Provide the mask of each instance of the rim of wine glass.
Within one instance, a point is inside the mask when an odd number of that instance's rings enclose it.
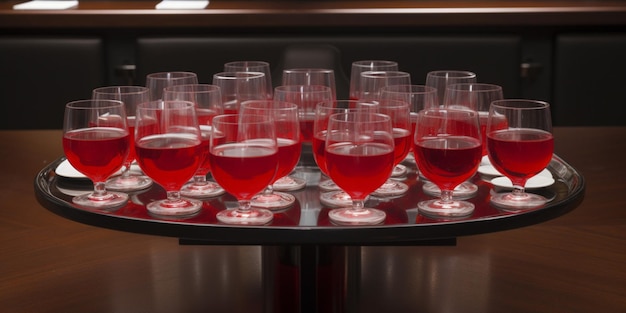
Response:
[[[488,92],[501,91],[504,89],[499,85],[488,83],[482,83],[474,82],[472,83],[458,83],[450,84],[446,86],[446,90],[460,91],[475,92]]]
[[[246,69],[253,68],[265,68],[269,69],[270,67],[270,63],[265,61],[259,61],[255,60],[245,61],[241,60],[243,61],[232,61],[224,63],[224,67],[225,71],[228,71],[227,68],[232,67],[242,68]]]
[[[332,89],[330,87],[323,85],[307,85],[304,84],[300,85],[284,85],[278,86],[274,88],[275,94],[276,92],[293,93],[304,93],[302,92],[311,93],[321,93],[332,92]]]
[[[410,74],[409,72],[401,71],[389,71],[375,70],[373,71],[365,71],[360,74],[361,78],[365,77],[376,78],[398,78],[409,77],[410,79]]]
[[[422,94],[436,93],[437,89],[431,86],[422,85],[418,84],[402,84],[398,85],[389,85],[381,87],[380,92],[398,93]]]
[[[334,74],[334,70],[333,69],[323,68],[316,68],[310,67],[312,68],[295,68],[285,69],[283,70],[283,74],[294,73],[330,73]]]
[[[165,87],[163,91],[173,92],[184,93],[188,93],[211,92],[216,92],[222,90],[219,86],[211,84],[185,84],[181,85],[174,85]]]
[[[95,88],[91,91],[95,95],[96,93],[100,94],[111,95],[129,95],[146,93],[146,94],[150,92],[150,88],[143,86],[119,85],[114,86],[104,86]]]
[[[193,102],[184,100],[154,100],[150,101],[144,102],[137,105],[137,111],[141,110],[154,111],[162,110],[166,108],[170,110],[181,109],[187,109],[190,107],[195,108],[195,104]]]
[[[220,72],[213,75],[214,79],[217,78],[221,79],[234,80],[243,79],[262,78],[266,76],[265,73],[261,72],[255,72],[235,71],[225,72],[227,71],[223,72]]]
[[[465,70],[434,70],[436,71],[431,71],[427,73],[427,77],[429,76],[441,78],[476,78],[477,76],[478,75],[474,72]]]
[[[197,79],[197,74],[193,72],[183,71],[168,71],[164,72],[158,72],[147,74],[146,78],[157,79],[176,80],[180,79],[184,79],[192,77],[196,77]]]
[[[492,101],[491,106],[497,108],[508,109],[531,110],[542,109],[546,109],[550,108],[550,104],[547,101],[528,99],[503,99],[499,100]]]
[[[372,59],[374,60],[360,60],[352,62],[352,66],[354,67],[361,68],[371,68],[384,67],[395,68],[399,67],[398,62],[389,60],[378,60]]]
[[[103,109],[120,107],[124,107],[124,103],[120,100],[106,99],[83,99],[71,101],[66,104],[66,108],[77,109]],[[96,106],[93,105],[96,104]]]

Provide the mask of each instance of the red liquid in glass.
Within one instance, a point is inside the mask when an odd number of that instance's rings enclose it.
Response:
[[[126,163],[130,164],[136,158],[135,145],[134,139],[135,129],[135,117],[133,116],[128,116],[127,119],[127,125],[129,133],[129,152],[127,158],[125,162]]]
[[[263,190],[270,184],[276,173],[278,161],[278,154],[275,150],[265,147],[260,147],[248,146],[245,144],[225,144],[214,148],[210,155],[213,177],[225,190],[239,199],[249,200],[255,195]]]
[[[278,166],[277,170],[276,175],[272,183],[281,178],[288,175],[295,167],[299,160],[301,152],[301,142],[292,140],[279,138],[277,139],[278,145]]]
[[[317,134],[313,137],[312,144],[312,148],[314,159],[320,170],[324,175],[328,176],[328,171],[326,165],[325,146],[326,134],[326,130]]]
[[[121,168],[126,158],[129,147],[129,136],[127,132],[121,129],[104,127],[95,127],[68,131],[63,138],[63,146],[66,157],[72,166],[95,182],[101,182],[105,180]]]
[[[447,137],[440,137],[418,141],[414,148],[418,167],[425,177],[430,180],[442,189],[451,190],[474,175],[480,163],[482,150],[480,141],[475,138],[463,136],[449,136]]]
[[[394,151],[389,145],[370,143],[354,146],[353,144],[339,143],[328,146],[326,150],[327,166],[330,176],[334,182],[354,199],[363,199],[382,185],[390,177],[393,167]]]
[[[180,190],[183,185],[193,177],[202,161],[202,142],[193,136],[171,135],[165,135],[157,135],[144,137],[137,141],[136,146],[137,160],[142,170],[167,191],[175,191]]]
[[[313,137],[314,119],[306,119],[306,117],[300,119],[300,128],[302,141],[309,142],[311,142]]]
[[[554,141],[552,134],[546,131],[534,129],[508,129],[488,133],[487,142],[492,164],[498,171],[507,175],[514,181],[516,178],[525,183],[527,179],[537,174],[546,168],[552,158]]]
[[[393,128],[394,146],[395,144],[394,151],[394,164],[399,164],[405,159],[409,152],[412,145],[411,143],[413,138],[408,130],[397,128]]]
[[[487,136],[486,132],[488,120],[488,112],[479,112],[479,118],[480,128],[482,139],[483,148],[482,151],[483,156],[488,155],[487,142]],[[504,116],[495,117],[495,115],[492,119],[492,131],[508,128],[508,122]]]

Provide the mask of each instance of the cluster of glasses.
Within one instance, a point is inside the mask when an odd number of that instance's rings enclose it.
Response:
[[[282,72],[282,85],[273,88],[269,63],[260,61],[241,61],[226,63],[222,72],[213,75],[212,84],[200,84],[194,72],[160,72],[146,75],[146,86],[112,86],[93,89],[92,99],[69,102],[66,106],[63,144],[65,155],[72,166],[94,182],[94,192],[72,198],[76,205],[103,210],[116,210],[128,201],[130,192],[147,189],[155,182],[166,191],[166,199],[155,199],[145,206],[155,216],[181,218],[195,216],[202,208],[202,200],[228,193],[238,199],[237,207],[218,211],[217,220],[229,224],[265,225],[272,221],[274,213],[295,204],[295,197],[288,192],[306,188],[307,181],[293,174],[303,152],[309,149],[324,179],[319,180],[320,202],[334,208],[328,212],[330,220],[338,225],[373,225],[383,223],[386,217],[384,210],[365,207],[368,197],[393,198],[406,194],[410,190],[404,181],[409,169],[401,163],[414,162],[423,181],[423,192],[435,198],[417,203],[419,213],[432,218],[457,218],[471,215],[475,206],[466,200],[474,196],[478,188],[470,182],[482,162],[487,162],[512,181],[513,192],[492,193],[491,203],[505,210],[515,211],[542,206],[548,199],[524,191],[527,180],[546,168],[552,157],[553,145],[549,104],[540,101],[503,98],[501,86],[478,83],[475,73],[464,71],[434,71],[427,74],[425,86],[412,84],[409,72],[401,72],[394,61],[368,60],[352,62],[349,99],[337,99],[334,71],[330,69],[310,68],[287,69]],[[123,167],[122,174],[113,176]]]

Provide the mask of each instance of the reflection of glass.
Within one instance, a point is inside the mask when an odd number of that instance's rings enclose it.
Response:
[[[243,101],[252,100],[267,100],[268,95],[267,91],[265,74],[261,72],[221,72],[213,75],[213,79],[212,84],[220,87],[224,109],[224,113],[231,114],[237,114],[240,106]]]
[[[351,65],[351,75],[350,82],[349,99],[358,99],[360,92],[361,80],[360,82],[362,72],[371,71],[398,71],[398,63],[394,61],[380,60],[362,60],[358,61],[354,61]]]
[[[454,188],[474,175],[478,168],[481,158],[481,144],[480,131],[478,123],[478,115],[476,111],[447,109],[429,109],[421,111],[418,115],[414,149],[417,163],[421,173],[429,180],[438,186],[441,190],[439,199],[418,202],[418,211],[425,216],[437,218],[453,218],[471,215],[474,210],[474,204],[461,200],[456,200],[452,197]]]
[[[181,197],[180,191],[183,185],[193,177],[202,162],[202,142],[195,109],[194,103],[187,101],[166,101],[158,100],[150,102],[139,104],[137,108],[135,140],[137,160],[142,170],[157,183],[164,188],[167,193],[167,199],[153,201],[146,206],[149,212],[157,216],[180,217],[192,216],[202,208],[202,201]]]
[[[224,72],[260,72],[265,75],[267,99],[273,99],[273,86],[270,67],[270,63],[263,61],[233,61],[224,64]]]
[[[149,101],[149,95],[150,91],[148,87],[132,86],[110,86],[97,88],[92,91],[92,98],[98,100],[106,99],[123,101],[126,109],[127,123],[130,138],[129,153],[127,158],[124,163],[124,169],[121,175],[111,178],[107,182],[107,189],[121,191],[134,191],[144,189],[152,185],[152,180],[141,173],[136,173],[131,171],[131,165],[135,158],[134,138],[135,120],[135,113],[137,104]]]
[[[487,141],[489,158],[493,166],[512,181],[513,191],[492,195],[491,202],[495,205],[505,210],[516,211],[538,207],[549,201],[543,196],[525,192],[525,185],[528,179],[544,170],[551,161],[554,147],[554,141],[551,131],[552,127],[551,122],[550,107],[548,103],[534,100],[495,100],[491,105],[487,129]],[[506,122],[505,128],[502,124],[503,118]]]
[[[223,210],[216,215],[219,221],[229,224],[240,224],[261,225],[269,223],[273,218],[273,212],[263,208],[255,208],[251,206],[251,199],[269,185],[275,175],[278,164],[278,148],[275,130],[275,125],[272,119],[267,116],[229,114],[216,116],[213,120],[213,128],[210,146],[210,154],[213,177],[226,191],[238,199],[238,208]]]
[[[329,212],[329,217],[334,223],[342,225],[369,225],[382,223],[386,216],[385,212],[377,209],[364,207],[364,203],[367,196],[381,186],[391,174],[394,164],[394,142],[391,123],[389,116],[372,112],[365,110],[353,112],[334,114],[329,118],[325,149],[326,153],[326,164],[329,175],[352,199],[352,206],[334,209]]]
[[[274,191],[274,185],[278,180],[282,180],[282,186],[289,185],[295,190],[303,188],[306,183],[304,180],[289,177],[288,175],[293,171],[298,162],[301,152],[300,127],[298,120],[298,106],[294,103],[269,100],[251,100],[242,103],[240,114],[245,115],[258,115],[263,116],[274,122],[276,130],[276,138],[278,146],[278,164],[275,176],[265,190],[260,194],[252,198],[251,205],[271,209],[281,209],[292,205],[295,201],[295,197],[290,194],[282,192]]]
[[[207,180],[207,176],[210,172],[211,167],[208,155],[210,135],[212,127],[212,120],[216,115],[223,114],[222,100],[219,86],[203,84],[197,84],[195,85],[186,85],[172,86],[165,88],[163,96],[165,100],[180,100],[193,102],[196,107],[196,113],[201,134],[203,146],[202,153],[202,163],[198,170],[195,174],[192,182],[185,184],[181,190],[183,196],[198,198],[204,198],[218,196],[226,192],[217,183]]]
[[[125,108],[121,101],[107,100],[81,100],[68,103],[65,108],[63,134],[63,149],[69,163],[77,170],[89,178],[94,184],[94,192],[77,196],[72,199],[73,203],[85,207],[110,210],[121,207],[128,201],[128,196],[123,193],[112,192],[106,190],[106,179],[121,168],[128,155],[129,145],[129,138]]]
[[[198,84],[198,79],[196,74],[192,72],[158,72],[146,75],[146,85],[150,90],[150,99],[151,101],[163,99],[162,98],[163,91],[165,87],[177,85]]]

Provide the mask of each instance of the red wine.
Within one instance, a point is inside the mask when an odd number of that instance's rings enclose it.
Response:
[[[487,143],[487,134],[488,112],[479,112],[479,120],[482,139],[483,148],[482,150],[483,156],[488,154]],[[505,129],[508,127],[508,123],[504,115],[496,116],[492,117],[492,122],[491,131],[499,130],[501,129]]]
[[[232,143],[214,147],[210,154],[212,169],[212,174],[217,183],[227,191],[238,199],[243,200],[249,200],[255,195],[263,190],[270,184],[276,173],[278,161],[278,154],[276,150],[267,147],[259,146],[253,146],[243,143]]]
[[[414,146],[414,150],[418,167],[424,176],[442,189],[451,190],[474,175],[479,165],[482,156],[481,142],[476,138],[464,136],[448,136],[446,137],[433,137],[421,140]]]
[[[312,144],[313,157],[320,170],[324,175],[328,176],[328,173],[326,165],[326,155],[325,148],[326,134],[326,130],[318,133],[313,137]]]
[[[410,131],[405,129],[397,128],[393,128],[394,146],[395,144],[394,151],[394,164],[399,164],[405,159],[409,152],[411,147],[412,138]]]
[[[394,152],[391,146],[377,143],[367,143],[356,146],[349,143],[332,144],[326,148],[327,167],[330,177],[338,186],[349,194],[352,199],[363,199],[378,188],[390,177],[393,167]]]
[[[136,142],[136,146],[137,160],[143,172],[145,173],[160,185],[167,191],[175,191],[180,190],[185,183],[192,178],[202,162],[202,152],[203,146],[200,139],[192,135],[186,136],[182,134],[163,134],[143,137]]]
[[[554,141],[552,134],[546,131],[534,129],[508,129],[488,133],[487,142],[491,163],[499,171],[507,175],[513,180],[516,178],[523,179],[523,184],[529,178],[537,174],[546,168],[552,158]]]
[[[95,182],[101,182],[105,180],[121,168],[127,156],[129,147],[129,134],[124,129],[105,127],[95,127],[91,128],[77,129],[65,133],[63,139],[63,146],[66,157],[72,166]]]
[[[294,169],[298,162],[300,157],[301,151],[301,142],[287,139],[281,138],[277,139],[278,145],[278,166],[276,174],[274,181],[286,176]]]

